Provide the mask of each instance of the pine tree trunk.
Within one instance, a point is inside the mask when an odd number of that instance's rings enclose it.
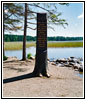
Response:
[[[36,60],[35,65],[34,72],[33,72],[35,76],[40,76],[41,73],[43,76],[47,76],[47,66],[48,68],[47,59],[47,51],[42,52],[38,51],[36,51]]]
[[[4,45],[4,33],[5,29],[4,22],[5,18],[4,17],[4,12],[3,13],[3,56],[5,56]],[[2,10],[4,11],[4,9]],[[4,5],[3,6],[4,8]]]
[[[37,36],[36,51],[36,58],[35,67],[33,72],[34,76],[40,76],[40,74],[43,76],[49,77],[48,73],[47,72],[47,65],[48,67],[47,60],[47,18],[46,13],[38,13],[37,16]]]
[[[5,56],[4,45],[4,26],[3,29],[3,56]]]
[[[23,45],[23,55],[22,60],[26,60],[26,37],[27,25],[27,3],[25,3],[25,13],[24,26],[24,32]]]

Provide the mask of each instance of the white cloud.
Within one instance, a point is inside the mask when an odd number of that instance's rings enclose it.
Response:
[[[83,12],[82,14],[78,16],[78,19],[80,19],[84,17],[84,16]]]

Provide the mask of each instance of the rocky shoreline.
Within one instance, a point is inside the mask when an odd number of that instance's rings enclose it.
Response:
[[[47,59],[47,61],[51,63],[51,64],[56,66],[59,67],[71,67],[76,71],[83,72],[83,58],[70,57],[68,58],[62,58],[54,60],[55,59]],[[11,58],[15,60],[15,59],[18,60],[18,58],[16,57],[8,57],[7,61],[8,59],[8,62]],[[33,56],[30,57],[31,60],[35,60],[35,57]],[[28,60],[28,59],[27,58],[27,60]],[[5,62],[5,61],[4,60],[4,62]]]
[[[59,67],[70,67],[74,68],[74,70],[81,72],[83,72],[83,62],[82,64],[83,60],[82,58],[70,57],[68,58],[63,58],[55,60],[51,60],[53,61],[49,60],[47,61],[51,62],[52,65],[55,65]]]

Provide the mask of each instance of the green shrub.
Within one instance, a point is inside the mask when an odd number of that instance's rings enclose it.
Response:
[[[27,57],[29,60],[31,56],[32,56],[30,52],[28,55],[27,53]]]
[[[4,56],[3,55],[3,60],[7,60],[8,57]]]

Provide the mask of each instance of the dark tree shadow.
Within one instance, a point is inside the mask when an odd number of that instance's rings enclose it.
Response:
[[[24,79],[36,77],[36,75],[35,77],[33,73],[28,73],[30,74],[27,74],[15,77],[9,78],[3,80],[3,84],[4,84],[16,81],[23,80]]]

